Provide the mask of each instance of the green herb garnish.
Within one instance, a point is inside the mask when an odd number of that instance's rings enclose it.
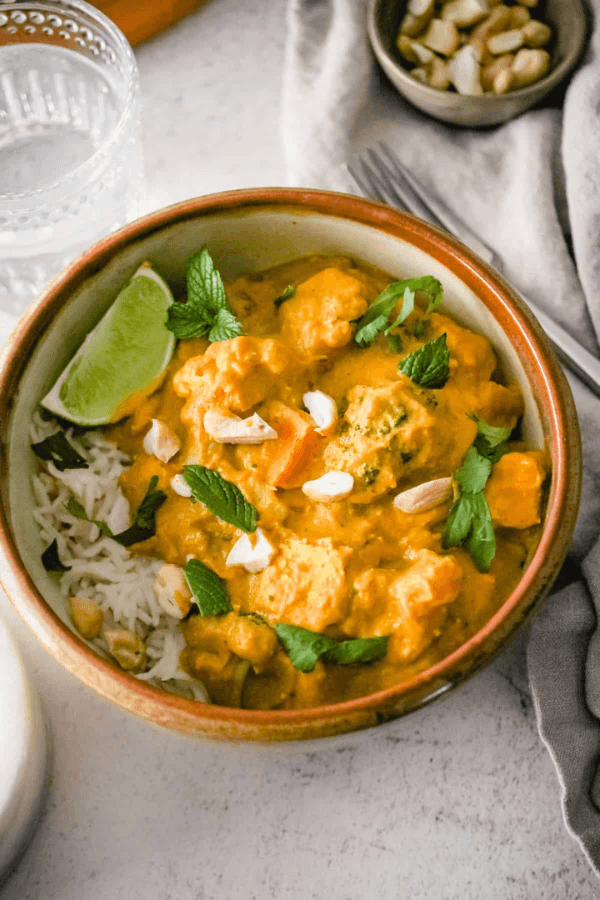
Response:
[[[107,524],[99,520],[92,520],[88,517],[82,504],[73,497],[70,497],[66,504],[66,508],[70,514],[78,518],[95,524],[103,535],[109,537],[115,537]]]
[[[240,322],[231,312],[220,273],[215,269],[211,256],[204,246],[190,260],[187,267],[187,298],[185,302],[175,302],[170,305],[168,312],[167,327],[177,338],[186,339],[207,335],[210,342],[225,340],[241,335],[243,330]]]
[[[446,334],[444,334],[414,351],[399,363],[398,368],[417,385],[427,388],[439,389],[444,386],[449,376],[449,363],[450,357],[446,341]]]
[[[490,510],[484,491],[488,479],[491,473],[492,465],[506,450],[506,441],[513,429],[491,426],[474,416],[478,429],[478,433],[473,444],[468,450],[461,466],[454,475],[460,489],[460,495],[453,505],[443,534],[443,546],[447,548],[463,545],[481,571],[488,571],[496,550],[496,542]]]
[[[426,292],[430,297],[427,312],[431,312],[443,302],[443,288],[439,280],[431,276],[425,276],[421,278],[411,278],[392,283],[379,294],[358,322],[358,326],[355,338],[358,344],[365,347],[380,333],[388,333],[391,328],[397,327],[403,323],[414,309],[414,294],[418,291]],[[404,297],[400,314],[392,324],[388,326],[388,321],[400,296]]]
[[[389,636],[351,640],[339,642],[319,633],[312,632],[299,626],[279,624],[274,628],[294,667],[305,673],[311,672],[319,659],[323,657],[333,662],[343,665],[361,662],[371,662],[384,656]]]
[[[183,571],[195,601],[202,616],[215,616],[233,611],[226,584],[215,572],[199,560],[190,559],[183,568]]]
[[[50,571],[63,572],[68,571],[71,567],[64,565],[61,561],[58,554],[58,546],[57,541],[55,538],[52,542],[41,555],[41,560],[46,571]]]
[[[393,353],[398,354],[402,353],[403,347],[403,341],[401,336],[397,334],[388,333],[386,337],[387,342],[390,349]]]
[[[274,303],[275,306],[278,307],[282,304],[289,299],[293,298],[296,292],[296,287],[292,285],[288,285],[282,292],[279,296],[275,298]]]
[[[111,536],[125,548],[154,536],[155,532],[155,517],[157,509],[167,500],[167,495],[161,490],[155,490],[158,482],[158,475],[151,478],[145,495],[135,515],[133,525],[121,533]]]
[[[511,434],[513,429],[506,427],[491,426],[474,416],[472,416],[478,427],[478,433],[474,445],[479,452],[495,463],[502,455],[508,451],[507,441]]]
[[[41,459],[48,461],[52,461],[59,471],[63,471],[67,469],[83,469],[89,467],[88,463],[75,449],[68,440],[63,431],[58,431],[41,441],[31,445],[33,452]]]
[[[213,514],[247,533],[254,532],[257,526],[258,518],[258,512],[254,506],[249,503],[236,485],[222,477],[218,472],[199,465],[186,465],[183,469],[183,477],[190,488],[194,499],[203,503]]]

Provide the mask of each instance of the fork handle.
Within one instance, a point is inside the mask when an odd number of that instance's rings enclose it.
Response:
[[[600,361],[551,318],[532,301],[522,295],[523,299],[539,322],[550,340],[557,355],[563,364],[573,372],[594,392],[596,396],[600,397]]]

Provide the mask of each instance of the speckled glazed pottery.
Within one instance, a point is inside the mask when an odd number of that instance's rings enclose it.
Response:
[[[412,216],[351,196],[298,189],[254,189],[198,198],[158,211],[129,225],[91,248],[56,277],[20,321],[4,352],[0,367],[1,463],[0,543],[3,556],[3,583],[15,606],[44,647],[64,666],[102,696],[149,721],[185,733],[223,739],[277,741],[323,737],[372,726],[414,710],[451,690],[488,662],[520,625],[527,621],[548,592],[564,558],[575,521],[579,497],[581,464],[577,418],[569,387],[540,327],[509,285],[463,245]],[[361,258],[399,277],[409,274],[433,274],[444,283],[447,309],[464,324],[489,336],[508,374],[519,381],[525,400],[524,433],[533,446],[546,445],[553,465],[548,505],[541,541],[519,585],[485,627],[443,661],[398,686],[346,703],[305,710],[256,711],[221,708],[178,698],[122,672],[72,631],[64,600],[40,561],[42,545],[32,518],[33,497],[30,480],[36,461],[28,446],[28,426],[32,411],[126,280],[144,260],[152,260],[178,293],[184,289],[186,263],[193,251],[207,243],[218,267],[228,277],[249,269],[257,270],[313,252],[339,252]]]

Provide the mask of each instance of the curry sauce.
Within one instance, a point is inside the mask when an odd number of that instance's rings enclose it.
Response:
[[[168,497],[156,514],[156,535],[134,549],[180,568],[191,557],[201,561],[225,581],[234,611],[218,616],[202,616],[193,607],[180,624],[186,641],[180,664],[204,683],[214,704],[263,709],[298,708],[339,702],[392,686],[437,662],[475,633],[497,610],[517,584],[539,537],[546,456],[513,439],[494,463],[484,491],[495,531],[495,555],[487,572],[479,569],[465,546],[444,548],[443,534],[458,488],[436,505],[405,513],[393,499],[411,487],[455,475],[478,435],[478,421],[514,432],[524,411],[519,387],[504,383],[491,342],[438,311],[429,312],[418,293],[414,309],[389,342],[382,332],[365,348],[356,344],[356,322],[392,279],[380,271],[345,257],[313,256],[226,283],[230,307],[243,325],[245,335],[212,343],[204,339],[181,340],[161,386],[123,423],[108,429],[109,437],[134,459],[120,484],[132,507],[138,507],[152,475]],[[236,485],[258,512],[260,530],[271,551],[267,564],[257,571],[226,563],[242,532],[172,488],[187,463],[206,467]],[[341,665],[322,657],[309,672],[296,669],[274,629],[277,624],[296,626],[338,641],[389,636],[383,659]],[[438,390],[420,386],[398,368],[402,358],[445,334],[450,357],[447,382]],[[277,436],[254,444],[216,441],[206,430],[207,414],[245,419],[256,414]],[[330,501],[311,499],[302,487],[329,472],[351,475],[351,493]],[[166,463],[142,448],[153,418],[166,425],[181,447]],[[305,406],[305,394],[320,391],[335,403],[335,419],[327,428],[319,427]]]

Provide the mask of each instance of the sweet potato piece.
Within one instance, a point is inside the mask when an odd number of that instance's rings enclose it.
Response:
[[[543,462],[543,454],[538,450],[528,452],[514,452],[506,454],[493,466],[492,473],[486,485],[485,492],[494,525],[522,529],[532,526],[540,522],[541,489],[546,474]]]
[[[268,484],[282,488],[297,486],[303,479],[303,472],[312,460],[323,440],[317,433],[313,421],[309,415],[299,410],[290,407],[278,401],[273,401],[263,410],[267,422],[277,431],[278,439],[263,443],[261,450],[261,473]]]

